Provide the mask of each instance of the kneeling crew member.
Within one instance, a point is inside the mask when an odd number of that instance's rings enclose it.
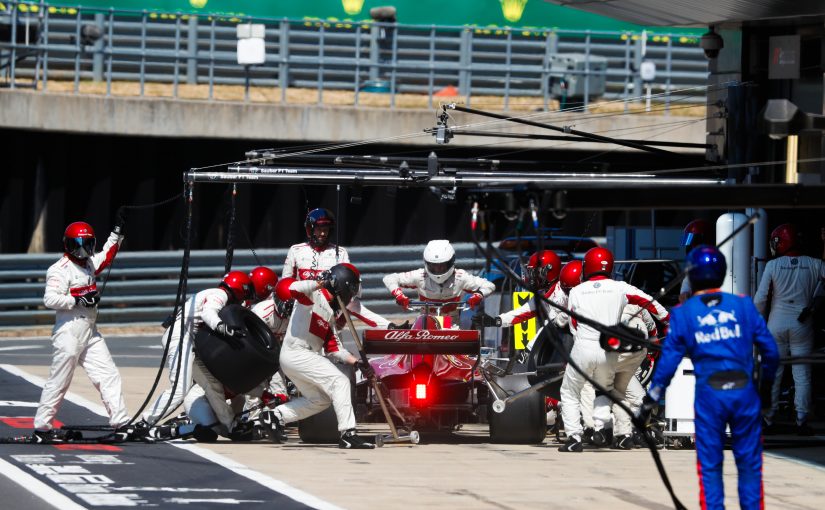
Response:
[[[318,280],[294,281],[289,285],[288,290],[295,303],[280,353],[280,366],[284,373],[294,384],[301,395],[278,407],[273,411],[275,428],[282,429],[284,424],[297,421],[321,412],[332,405],[335,411],[341,436],[338,448],[353,449],[370,449],[376,446],[357,435],[355,417],[352,405],[350,380],[320,351],[325,351],[327,356],[360,368],[368,379],[372,374],[372,369],[343,348],[334,329],[336,316],[342,313],[337,299],[339,295],[345,306],[360,292],[360,272],[350,263],[342,263],[334,266],[327,272],[321,274]],[[268,412],[263,412],[261,420],[266,420]]]

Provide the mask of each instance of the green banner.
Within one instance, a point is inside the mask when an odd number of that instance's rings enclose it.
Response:
[[[161,12],[212,15],[231,18],[252,17],[301,19],[314,18],[334,21],[343,20],[361,21],[370,19],[369,10],[374,7],[391,5],[396,7],[398,22],[403,24],[451,26],[475,25],[480,26],[545,28],[642,31],[643,27],[549,3],[542,0],[389,0],[223,0],[83,0],[82,7],[140,10],[144,9]],[[702,32],[695,29],[675,29],[668,27],[656,27],[651,30],[658,33],[698,34]],[[76,7],[79,2],[57,1],[48,4],[67,7]]]

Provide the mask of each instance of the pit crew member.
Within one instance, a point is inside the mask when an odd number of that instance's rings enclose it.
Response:
[[[383,279],[383,283],[395,298],[397,303],[406,310],[409,306],[410,298],[404,294],[402,289],[417,289],[419,300],[443,304],[442,315],[450,315],[454,321],[458,316],[458,307],[462,293],[471,294],[466,303],[473,309],[480,305],[483,299],[495,290],[495,285],[487,280],[473,275],[463,270],[455,268],[455,250],[448,240],[432,240],[426,245],[423,256],[425,268],[405,272],[388,274]]]
[[[367,378],[373,374],[370,364],[364,364],[343,348],[335,331],[336,316],[342,313],[336,297],[340,296],[345,305],[360,292],[360,274],[354,266],[348,263],[335,264],[329,271],[321,274],[318,280],[293,281],[288,287],[291,297],[295,299],[294,309],[285,334],[280,356],[280,365],[284,373],[294,384],[301,395],[269,411],[261,413],[262,419],[269,419],[280,433],[284,425],[317,414],[332,405],[335,411],[341,436],[338,448],[351,449],[372,449],[375,445],[358,436],[351,398],[350,380],[325,356],[335,358],[344,363],[357,366]]]
[[[53,429],[53,422],[72,380],[75,368],[79,365],[83,367],[91,381],[99,391],[108,414],[110,425],[117,430],[130,421],[123,398],[121,377],[113,361],[104,339],[97,329],[96,322],[100,297],[96,285],[96,276],[110,266],[122,242],[125,222],[120,213],[114,228],[100,252],[95,254],[96,241],[93,228],[86,222],[74,222],[66,227],[63,239],[64,253],[60,260],[48,268],[44,301],[45,307],[56,310],[56,317],[51,339],[54,349],[49,375],[44,386],[34,420],[33,442],[59,442],[65,439],[64,435]]]
[[[661,355],[643,408],[644,414],[649,413],[662,396],[683,357],[692,359],[695,376],[695,418],[697,462],[701,509],[724,509],[722,467],[727,425],[730,427],[733,452],[739,476],[738,487],[740,506],[744,509],[759,509],[764,507],[762,480],[762,457],[760,395],[752,378],[754,371],[753,348],[757,346],[760,352],[763,385],[769,389],[775,374],[779,356],[776,344],[763,319],[750,299],[723,292],[719,288],[726,275],[726,259],[716,247],[698,246],[687,256],[688,276],[695,295],[681,306],[674,309],[669,332],[664,341]]]
[[[764,317],[770,299],[770,313],[768,317],[768,328],[775,339],[781,356],[808,356],[812,352],[814,340],[813,318],[803,316],[803,310],[810,304],[817,284],[825,279],[825,262],[802,254],[797,227],[792,224],[783,224],[774,229],[770,237],[770,249],[775,258],[767,263],[754,300],[756,307]],[[792,371],[795,389],[794,403],[796,410],[797,434],[807,436],[814,435],[808,423],[808,416],[811,397],[811,366],[806,364],[793,364]],[[784,367],[779,365],[774,383],[771,406],[765,417],[766,433],[773,432],[773,418],[778,406],[780,389]],[[825,243],[825,230],[821,237]]]
[[[584,257],[581,283],[570,291],[568,303],[570,310],[607,326],[617,324],[626,305],[634,304],[645,308],[662,323],[667,324],[669,315],[666,309],[650,296],[633,286],[624,282],[610,279],[614,257],[606,248],[596,247],[590,249]],[[575,338],[570,357],[577,366],[600,385],[610,390],[617,354],[605,352],[600,346],[600,332],[585,324],[580,324],[571,317],[570,328]],[[561,389],[562,416],[568,440],[558,450],[565,452],[582,452],[582,433],[580,401],[582,387],[587,379],[578,371],[569,366],[565,371]],[[596,407],[600,406],[609,397],[602,395],[596,397]]]
[[[314,280],[322,273],[337,264],[350,262],[347,250],[343,247],[332,244],[330,240],[335,228],[335,219],[331,211],[323,208],[317,208],[310,211],[307,215],[304,224],[307,238],[306,242],[293,245],[288,251],[281,276],[283,279]],[[365,307],[358,296],[354,296],[347,307],[350,313],[370,327],[385,329],[390,327],[389,321]]]
[[[225,275],[217,287],[203,290],[190,297],[186,302],[184,310],[180,311],[171,326],[166,329],[162,338],[163,343],[169,343],[167,361],[170,383],[170,387],[160,395],[143,415],[143,423],[138,424],[148,429],[153,426],[163,417],[161,413],[172,411],[182,403],[193,384],[193,366],[195,358],[194,348],[194,339],[198,331],[205,326],[213,330],[220,335],[230,337],[243,337],[245,332],[221,321],[218,314],[227,304],[241,304],[252,296],[252,284],[248,275],[239,271],[231,271]]]

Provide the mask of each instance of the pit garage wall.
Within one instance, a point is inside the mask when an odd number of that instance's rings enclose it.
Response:
[[[781,20],[756,24],[726,24],[715,28],[724,40],[724,47],[717,58],[710,60],[709,84],[714,89],[708,93],[708,108],[707,137],[708,143],[716,144],[717,149],[708,151],[708,160],[731,164],[786,159],[786,140],[774,141],[758,132],[758,115],[768,99],[787,98],[804,111],[812,113],[825,113],[825,18],[799,20]],[[769,62],[771,57],[770,36],[799,35],[801,40],[800,51],[800,73],[798,79],[769,79]],[[729,170],[729,177],[742,181],[749,177],[755,182],[784,182],[785,168],[781,165],[762,168]],[[798,159],[825,157],[825,139],[820,131],[800,134]],[[825,161],[799,164],[799,183],[825,183]],[[747,86],[734,86],[742,82]]]
[[[98,230],[98,240],[111,228],[118,206],[125,204],[147,204],[168,198],[183,190],[182,173],[189,168],[239,160],[247,149],[264,147],[264,142],[87,135],[23,130],[0,130],[3,149],[0,177],[0,253],[60,251],[63,230],[70,221],[87,220]],[[469,242],[469,203],[443,204],[426,189],[364,188],[361,205],[349,204],[349,196],[343,196],[341,220],[345,226],[340,238],[345,245],[382,245],[423,243],[436,237]],[[248,247],[247,232],[255,248],[285,247],[304,239],[303,222],[307,206],[337,209],[335,188],[243,184],[239,185],[238,218],[235,246]],[[161,250],[182,248],[183,204],[179,201],[158,208],[133,211],[128,215],[127,250]],[[218,249],[225,246],[227,185],[197,185],[195,203],[195,249]],[[646,224],[649,214],[582,212],[554,222],[549,212],[545,216],[548,225],[562,227],[567,235],[602,235],[605,224]],[[523,159],[546,161],[552,169],[555,160],[577,161],[592,154],[579,152],[559,153],[527,151],[517,155]],[[628,162],[635,168],[662,168],[663,162],[653,155],[631,159],[616,151],[612,168],[626,171]],[[363,151],[376,154],[417,152],[408,146],[369,146]],[[659,222],[688,222],[691,213],[667,212],[660,215]],[[443,155],[453,157],[482,156],[477,150],[472,154],[451,148]],[[495,230],[492,238],[498,239],[509,233]],[[702,164],[698,157],[687,165]],[[426,156],[427,148],[413,155]],[[267,147],[278,146],[269,141]]]

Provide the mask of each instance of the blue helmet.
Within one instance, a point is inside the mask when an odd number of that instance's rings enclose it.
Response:
[[[720,287],[724,281],[726,274],[727,266],[725,258],[717,247],[705,245],[700,245],[691,250],[687,256],[686,263],[691,288],[694,292],[707,289]]]

